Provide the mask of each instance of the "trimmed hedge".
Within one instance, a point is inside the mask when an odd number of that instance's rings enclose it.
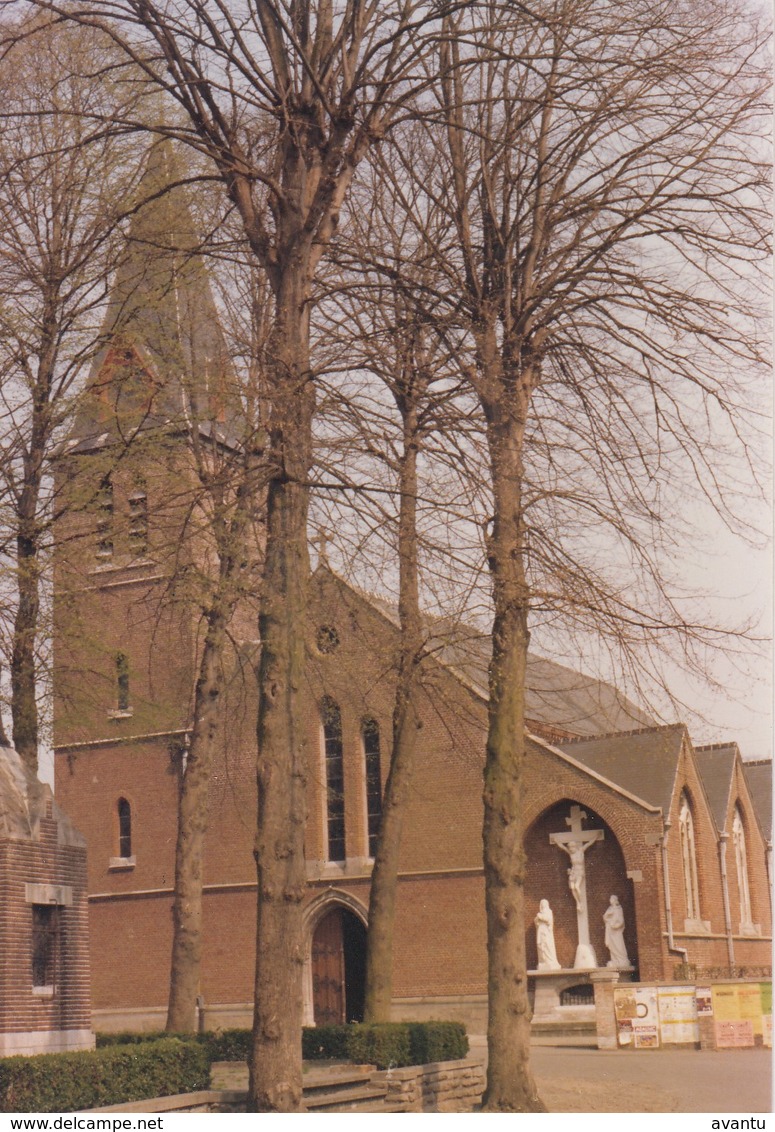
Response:
[[[96,1042],[97,1048],[126,1045],[135,1045],[175,1037],[182,1041],[197,1042],[205,1048],[209,1062],[224,1061],[246,1061],[251,1047],[251,1031],[247,1029],[229,1029],[222,1031],[210,1031],[200,1034],[173,1034],[166,1032],[151,1031],[143,1032],[124,1031],[112,1033],[96,1033]]]
[[[305,1060],[331,1060],[374,1065],[381,1069],[461,1059],[468,1054],[468,1039],[462,1023],[435,1021],[431,1022],[405,1022],[372,1024],[354,1023],[304,1028],[302,1034],[302,1055]],[[180,1039],[197,1043],[204,1048],[209,1062],[224,1061],[247,1061],[251,1047],[251,1031],[246,1029],[232,1029],[193,1035],[180,1035]],[[141,1044],[160,1040],[159,1032],[97,1034],[97,1045],[101,1048]]]
[[[307,1059],[346,1060],[358,1063],[374,1064],[380,1069],[395,1068],[464,1058],[468,1052],[468,1041],[464,1025],[456,1022],[397,1022],[393,1023],[363,1024],[356,1023],[340,1026],[324,1026],[304,1029],[302,1043],[303,1057]]]
[[[131,1049],[117,1044],[96,1050],[0,1059],[0,1112],[69,1112],[209,1088],[210,1064],[206,1049],[198,1042],[166,1037],[160,1040],[132,1044]]]

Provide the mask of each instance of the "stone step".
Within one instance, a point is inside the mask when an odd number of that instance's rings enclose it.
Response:
[[[331,1090],[352,1085],[360,1085],[368,1080],[375,1067],[368,1065],[361,1066],[333,1067],[322,1070],[311,1070],[303,1075],[303,1087],[305,1094]]]
[[[387,1092],[387,1086],[366,1084],[359,1087],[309,1095],[305,1092],[304,1100],[308,1111],[343,1111],[360,1110],[362,1104],[376,1104],[376,1111],[382,1111],[384,1106],[380,1102],[384,1102]]]

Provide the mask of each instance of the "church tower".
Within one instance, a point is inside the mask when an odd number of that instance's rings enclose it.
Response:
[[[58,506],[55,527],[54,628],[54,746],[57,797],[87,838],[93,953],[103,954],[95,970],[95,1001],[112,1002],[111,970],[123,979],[148,958],[158,973],[155,1001],[165,1001],[178,784],[183,767],[198,661],[203,612],[216,560],[210,535],[207,476],[227,492],[229,463],[244,432],[232,386],[235,379],[173,149],[167,140],[153,145],[112,289],[100,353],[97,356],[55,468]],[[246,735],[226,734],[232,753],[227,765],[242,784],[243,753],[253,749],[249,708],[237,714]],[[251,763],[244,753],[244,875],[253,873],[249,830],[254,819]],[[114,900],[124,894],[129,901],[138,890],[158,896],[136,917]],[[255,637],[255,614],[247,597],[234,634],[242,639]],[[249,679],[233,694],[250,697]]]

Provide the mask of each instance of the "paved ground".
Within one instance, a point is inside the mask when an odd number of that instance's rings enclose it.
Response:
[[[684,1051],[601,1051],[585,1048],[533,1046],[531,1057],[541,1095],[550,1112],[675,1112],[758,1113],[771,1111],[772,1052],[761,1049],[718,1052]],[[247,1071],[243,1064],[220,1063],[214,1067],[213,1084],[215,1088],[247,1088]],[[484,1039],[471,1037],[471,1052],[475,1055],[484,1055]]]
[[[539,1047],[532,1050],[532,1062],[542,1097],[550,1112],[670,1112],[757,1113],[771,1111],[772,1058],[769,1050],[691,1051],[606,1051],[552,1047]]]

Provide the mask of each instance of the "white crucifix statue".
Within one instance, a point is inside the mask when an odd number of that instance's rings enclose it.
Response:
[[[570,828],[568,832],[550,834],[550,843],[555,844],[569,855],[568,884],[576,906],[578,934],[578,943],[574,963],[574,969],[584,969],[597,968],[597,960],[590,941],[588,908],[587,904],[585,855],[590,846],[596,842],[604,839],[603,829],[584,830],[581,823],[588,815],[577,805],[572,805],[566,823]]]

